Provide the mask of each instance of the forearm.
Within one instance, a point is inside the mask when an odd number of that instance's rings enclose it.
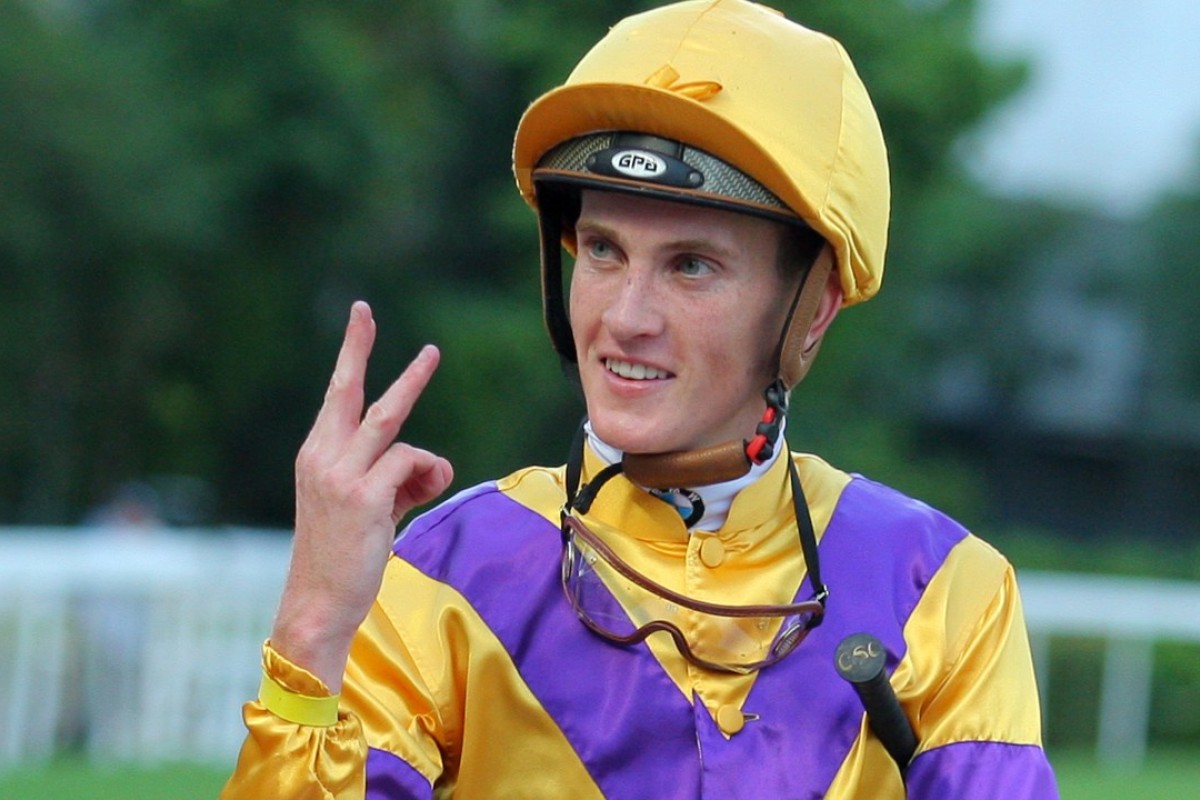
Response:
[[[293,664],[301,666],[319,681],[325,691],[332,695],[340,693],[355,629],[342,630],[346,625],[334,626],[329,621],[330,614],[312,604],[302,605],[285,591],[272,630],[270,640],[273,650]]]

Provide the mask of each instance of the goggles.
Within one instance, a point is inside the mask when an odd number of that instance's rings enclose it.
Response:
[[[586,513],[601,486],[622,471],[619,463],[606,468],[577,492],[570,492],[561,514],[563,546],[561,573],[563,592],[578,618],[593,633],[617,645],[631,646],[658,632],[668,634],[681,656],[697,667],[723,673],[750,674],[776,663],[795,650],[807,634],[823,621],[828,590],[820,579],[815,536],[793,462],[788,460],[801,543],[814,593],[810,600],[790,604],[737,606],[710,603],[690,598],[657,583],[635,570],[576,515]],[[577,485],[582,456],[582,437],[577,437],[578,459],[568,464],[568,487]]]

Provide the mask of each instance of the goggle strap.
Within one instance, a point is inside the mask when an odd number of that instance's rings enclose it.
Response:
[[[572,510],[578,508],[586,493],[586,503],[589,508],[600,488],[610,479],[621,471],[619,462],[602,470],[588,486],[580,487],[586,433],[585,428],[586,416],[581,422],[573,439],[566,466],[565,502],[561,514],[563,523],[561,528],[564,544],[570,536],[567,522]],[[788,459],[789,478],[793,496],[793,506],[802,552],[815,599],[824,606],[830,591],[821,578],[818,547],[814,527],[795,463],[789,451],[782,456]],[[819,625],[824,615],[814,615],[811,627]],[[586,509],[580,509],[581,513],[586,513]]]
[[[795,463],[790,453],[786,453],[793,496],[794,512],[798,527],[801,547],[808,573],[808,578],[814,592],[814,599],[818,600],[824,608],[829,592],[828,588],[823,582],[820,572],[819,554],[814,527]],[[823,619],[823,615],[813,615],[811,627],[817,627]]]
[[[585,427],[587,420],[586,414],[581,421],[573,438],[568,455],[565,472],[565,500],[561,515],[565,518],[573,508],[582,476],[582,467],[586,434]]]

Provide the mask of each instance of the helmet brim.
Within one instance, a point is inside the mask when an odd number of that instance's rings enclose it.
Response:
[[[841,271],[844,303],[848,306],[870,297],[878,287],[877,278],[849,267],[859,260],[853,256],[853,245],[839,225],[825,217],[823,209],[810,198],[797,191],[796,185],[827,185],[836,154],[813,152],[797,156],[790,172],[771,155],[769,143],[759,143],[757,137],[719,113],[720,96],[703,101],[657,86],[620,83],[583,83],[564,86],[544,94],[529,107],[521,119],[514,142],[513,161],[515,178],[524,201],[537,210],[537,199],[534,172],[540,159],[553,147],[568,139],[604,131],[636,131],[688,143],[740,168],[766,187],[831,244]],[[794,173],[797,169],[811,173],[799,182]]]

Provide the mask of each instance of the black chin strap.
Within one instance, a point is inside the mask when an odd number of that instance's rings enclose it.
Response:
[[[621,462],[614,463],[601,470],[590,483],[580,487],[584,454],[584,444],[586,440],[586,425],[587,419],[585,415],[573,437],[566,466],[566,484],[565,488],[566,498],[560,514],[563,522],[574,510],[586,515],[600,488],[612,478],[623,471]],[[562,527],[562,534],[565,542],[569,534],[565,524]]]
[[[574,511],[586,515],[601,488],[611,479],[622,472],[622,463],[618,462],[605,467],[587,484],[580,486],[586,437],[585,416],[573,438],[566,466],[566,499],[561,511],[563,521]],[[803,557],[808,570],[808,578],[814,592],[814,599],[824,604],[829,594],[828,588],[821,579],[819,557],[814,527],[795,463],[789,450],[779,456],[786,459],[793,498],[793,506]],[[561,526],[564,544],[570,534],[565,524]],[[819,625],[825,615],[818,615],[811,627]]]
[[[787,462],[793,498],[793,506],[803,555],[808,571],[809,580],[814,592],[814,598],[824,606],[830,591],[821,578],[818,548],[813,524],[794,460],[789,450],[781,455]],[[811,627],[817,627],[823,620],[825,615],[820,615]]]

